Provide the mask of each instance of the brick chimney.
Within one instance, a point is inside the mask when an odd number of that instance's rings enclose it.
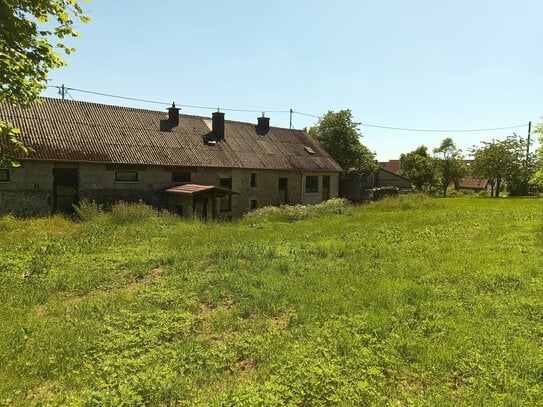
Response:
[[[212,114],[212,131],[217,141],[220,140],[224,139],[224,129],[225,131],[224,118],[225,114],[221,112],[215,112],[213,113]]]
[[[269,132],[269,128],[270,118],[264,116],[264,113],[262,117],[258,117],[258,123],[256,129],[258,135],[264,135],[268,133]]]
[[[168,109],[168,121],[171,127],[175,127],[179,125],[179,111],[180,109],[175,107],[175,102],[173,102],[171,107],[169,108]]]

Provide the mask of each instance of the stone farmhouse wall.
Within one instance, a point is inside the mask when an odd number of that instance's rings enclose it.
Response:
[[[220,185],[221,178],[226,179],[231,178],[231,189],[239,193],[231,197],[231,210],[217,212],[218,218],[238,218],[255,207],[279,204],[278,191],[278,178],[288,178],[288,203],[314,204],[323,201],[323,176],[330,177],[329,197],[333,198],[338,196],[338,172],[316,172],[215,168],[175,168],[159,166],[142,166],[90,163],[76,163],[24,160],[21,167],[9,169],[9,181],[0,183],[0,214],[11,213],[22,216],[39,216],[51,214],[53,209],[53,170],[57,168],[77,169],[79,198],[106,204],[111,204],[118,201],[136,202],[140,201],[162,208],[172,209],[170,205],[171,199],[163,192],[168,188],[182,183],[172,181],[172,172],[190,172],[190,183],[214,185]],[[116,171],[137,171],[137,181],[116,181]],[[312,188],[310,192],[306,192],[306,180],[308,176],[318,178],[318,189]]]

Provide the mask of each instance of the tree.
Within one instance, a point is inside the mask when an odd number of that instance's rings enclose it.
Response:
[[[315,126],[309,129],[309,134],[313,136],[318,142],[334,159],[344,170],[343,177],[364,176],[372,173],[377,169],[377,165],[375,161],[375,155],[365,146],[360,141],[361,134],[358,129],[359,123],[353,122],[351,110],[341,110],[337,112],[328,111],[318,122]]]
[[[536,152],[534,162],[533,161],[535,171],[531,180],[531,184],[535,187],[539,189],[543,189],[543,123],[542,123],[535,127],[534,133],[539,134],[539,138],[540,146]]]
[[[67,55],[76,50],[65,45],[64,39],[80,35],[74,29],[74,18],[84,23],[90,20],[83,12],[76,0],[1,0],[0,5],[0,102],[6,102],[18,106],[26,107],[35,100],[46,87],[49,70],[64,66],[65,62],[57,50],[62,50]],[[13,155],[17,153],[27,154],[28,150],[19,139],[20,132],[5,121],[0,121],[0,165],[14,164]]]
[[[436,160],[440,183],[443,193],[444,198],[451,183],[458,184],[466,173],[467,169],[463,161],[462,151],[458,149],[451,138],[445,138],[441,143],[441,145],[433,150]]]
[[[528,180],[532,171],[531,160],[526,161],[526,153],[527,141],[514,135],[502,140],[490,142],[482,142],[482,147],[474,147],[471,151],[474,157],[474,160],[470,168],[471,172],[474,176],[488,178],[492,188],[491,195],[498,197],[502,188],[502,183],[506,183],[509,192],[514,195],[523,195],[527,193]]]
[[[414,183],[417,190],[427,190],[431,191],[432,187],[436,184],[437,179],[436,168],[436,162],[434,158],[428,154],[427,147],[425,146],[421,146],[413,151],[405,154],[401,154],[400,159],[401,167],[399,174],[411,179]]]

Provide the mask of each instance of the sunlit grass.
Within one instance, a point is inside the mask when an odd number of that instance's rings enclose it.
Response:
[[[263,405],[537,405],[543,397],[543,238],[543,199],[437,198],[410,196],[352,208],[336,201],[313,211],[307,207],[262,210],[237,223],[207,223],[183,220],[142,207],[123,205],[108,213],[85,207],[86,220],[75,222],[58,217],[28,220],[0,217],[0,327],[0,405]]]

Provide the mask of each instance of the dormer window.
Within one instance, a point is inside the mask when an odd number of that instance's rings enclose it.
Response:
[[[304,148],[307,153],[311,155],[315,154],[315,152],[311,147],[307,146],[304,147]]]

